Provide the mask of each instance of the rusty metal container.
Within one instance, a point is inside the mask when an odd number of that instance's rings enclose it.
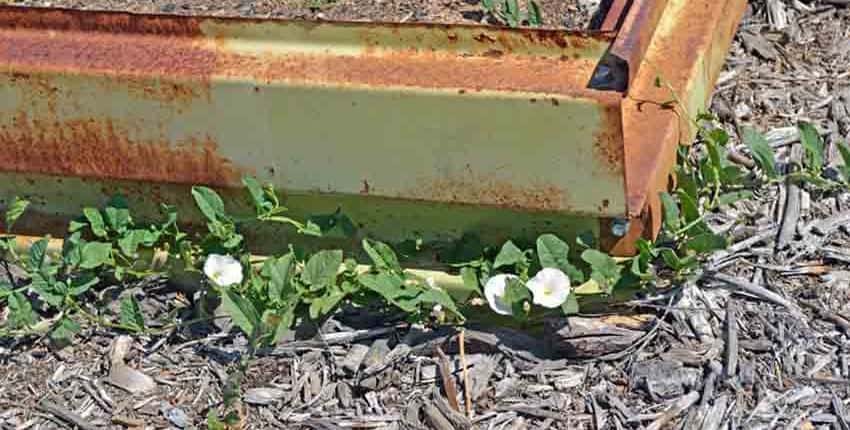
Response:
[[[118,193],[126,195],[138,218],[157,219],[159,201],[177,205],[188,224],[198,219],[187,188],[203,183],[233,194],[242,175],[253,175],[278,187],[295,216],[342,211],[359,227],[356,237],[329,238],[341,245],[354,244],[364,235],[395,243],[415,239],[438,247],[471,233],[488,243],[552,232],[569,237],[588,231],[614,252],[628,254],[636,236],[653,236],[660,226],[658,192],[666,187],[678,144],[692,138],[691,117],[704,108],[745,4],[745,0],[616,0],[600,30],[588,32],[440,25],[275,21],[0,7],[0,207],[17,194],[33,199],[32,213],[19,224],[24,233],[61,235],[68,219]],[[258,252],[279,249],[293,238],[287,231],[252,231]]]

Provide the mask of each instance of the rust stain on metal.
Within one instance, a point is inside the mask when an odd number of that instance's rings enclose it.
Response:
[[[82,32],[98,32],[183,37],[195,38],[202,35],[201,26],[203,19],[199,18],[185,17],[175,18],[171,16],[133,14],[121,12],[98,12],[58,9],[40,9],[0,6],[0,28],[18,30],[25,29]]]
[[[279,81],[380,86],[394,86],[426,88],[489,90],[500,91],[535,92],[591,97],[596,92],[582,88],[596,64],[590,59],[566,64],[555,58],[527,58],[503,55],[498,58],[478,57],[462,57],[437,53],[415,53],[398,52],[384,55],[352,56],[290,55],[282,57],[270,57],[224,53],[219,55],[215,73],[220,76],[233,77],[250,76],[255,79],[267,82]]]
[[[587,40],[566,32],[540,30],[494,33],[495,37],[483,32],[473,38],[493,46],[476,56],[445,51],[396,50],[390,53],[368,52],[359,56],[292,54],[242,54],[228,51],[212,38],[203,37],[200,28],[201,19],[68,11],[41,11],[30,15],[14,8],[0,8],[0,63],[19,71],[37,71],[61,74],[96,74],[118,76],[166,77],[170,80],[207,83],[214,76],[254,78],[263,81],[286,81],[431,88],[458,88],[537,92],[583,96],[590,94],[584,87],[595,66],[594,58],[580,58],[566,62],[559,58],[511,54],[528,39],[527,45],[580,48]],[[140,94],[160,99],[191,99],[202,96],[194,86],[158,86],[139,83]],[[587,36],[605,39],[606,35]]]
[[[627,12],[620,25],[618,34],[609,50],[609,55],[625,61],[627,69],[628,83],[632,83],[643,60],[661,17],[667,5],[667,0],[632,0]]]
[[[0,62],[7,66],[20,70],[30,69],[62,73],[89,72],[115,74],[179,77],[204,81],[214,72],[216,61],[216,51],[202,47],[202,42],[183,37],[168,37],[128,34],[83,33],[70,31],[59,34],[41,31],[0,29]]]
[[[487,205],[498,207],[531,211],[562,211],[568,209],[568,198],[566,190],[553,184],[547,183],[536,184],[527,186],[518,186],[514,183],[503,180],[475,177],[463,178],[445,178],[428,181],[421,186],[404,194],[399,197],[451,203]]]
[[[622,119],[621,106],[618,102],[617,104],[605,106],[602,112],[603,125],[597,127],[597,131],[594,136],[593,148],[595,153],[601,164],[607,168],[609,172],[618,175],[624,173],[625,152],[622,129]]]
[[[210,140],[191,140],[175,146],[153,141],[134,141],[126,130],[119,129],[108,120],[101,119],[57,121],[49,122],[42,119],[30,119],[26,113],[20,113],[11,125],[0,125],[0,171],[8,171],[114,179],[139,180],[193,184],[200,183],[224,186],[237,184],[241,173],[230,161],[216,153],[216,143]]]

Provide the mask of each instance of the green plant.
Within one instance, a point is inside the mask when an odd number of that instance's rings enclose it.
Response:
[[[659,195],[663,208],[663,230],[657,241],[638,240],[636,257],[615,258],[600,250],[587,238],[579,236],[573,247],[553,234],[543,234],[530,246],[507,240],[500,248],[485,248],[471,236],[450,251],[461,282],[450,289],[441,288],[434,280],[403,268],[397,252],[387,244],[364,238],[361,245],[370,265],[361,265],[338,249],[323,249],[309,253],[291,246],[286,253],[258,261],[250,256],[243,231],[245,225],[256,223],[279,224],[309,238],[329,233],[353,236],[356,226],[340,211],[299,220],[290,217],[274,189],[249,177],[242,180],[252,213],[235,216],[226,210],[225,199],[210,187],[192,187],[191,196],[206,221],[206,230],[194,236],[180,230],[175,208],[162,203],[163,222],[141,226],[135,221],[125,199],[114,197],[102,208],[84,208],[81,216],[70,223],[61,252],[48,252],[49,238],[34,242],[26,255],[19,255],[12,229],[30,204],[21,198],[9,203],[5,215],[5,235],[0,236],[0,261],[8,276],[0,281],[0,304],[8,308],[8,317],[0,328],[0,335],[47,333],[56,341],[67,342],[87,322],[136,333],[150,330],[134,295],[119,295],[118,311],[114,316],[102,310],[96,293],[106,282],[122,286],[135,279],[157,274],[189,273],[209,281],[202,297],[219,297],[223,310],[250,341],[251,350],[276,343],[299,321],[318,324],[342,306],[377,307],[405,315],[408,321],[424,324],[464,324],[467,311],[484,297],[494,309],[531,324],[548,315],[579,313],[579,296],[612,296],[621,288],[629,290],[653,284],[661,271],[672,273],[674,280],[697,276],[703,257],[727,246],[727,239],[713,230],[707,221],[715,210],[753,196],[755,190],[787,180],[798,181],[812,192],[827,193],[850,186],[850,150],[845,143],[836,146],[844,162],[830,177],[822,139],[813,125],[799,124],[804,155],[797,169],[783,169],[765,138],[752,128],[742,128],[740,136],[753,158],[755,168],[743,168],[728,161],[730,136],[708,114],[697,117],[699,144],[679,148],[675,189]],[[206,264],[217,259],[239,266],[225,281]],[[12,277],[9,265],[17,265],[27,274],[21,280]],[[208,319],[203,302],[198,304],[200,319]],[[544,301],[537,295],[551,293]]]
[[[536,27],[542,25],[542,13],[538,3],[534,0],[529,0],[527,6],[526,11],[523,12],[517,0],[481,0],[482,7],[487,14],[502,23],[504,23],[511,27],[518,27],[526,22],[529,26]]]

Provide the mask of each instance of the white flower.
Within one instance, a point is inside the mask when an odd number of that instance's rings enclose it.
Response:
[[[204,273],[212,282],[221,287],[239,284],[243,281],[243,276],[242,267],[239,261],[228,255],[210,254],[207,258],[204,265]]]
[[[512,311],[510,305],[504,302],[504,297],[509,280],[519,279],[517,276],[509,274],[499,274],[490,278],[485,285],[484,292],[487,300],[492,310],[497,313],[503,315],[512,315]]]
[[[562,305],[567,299],[570,293],[570,281],[567,275],[558,269],[552,268],[544,268],[528,281],[527,286],[533,295],[533,302],[547,308],[556,308]]]

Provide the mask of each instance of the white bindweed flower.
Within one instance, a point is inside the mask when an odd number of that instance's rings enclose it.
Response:
[[[510,305],[504,301],[507,286],[509,281],[513,279],[518,279],[517,276],[509,274],[499,274],[490,278],[485,285],[484,292],[488,303],[492,310],[497,313],[503,315],[512,315],[512,311]]]
[[[567,275],[558,269],[552,268],[544,268],[528,281],[527,286],[532,293],[534,303],[547,308],[556,308],[562,305],[567,299],[570,293],[570,281]]]
[[[212,282],[219,286],[223,287],[241,283],[243,280],[242,266],[238,260],[228,255],[210,254],[207,258],[204,265],[204,273]]]

